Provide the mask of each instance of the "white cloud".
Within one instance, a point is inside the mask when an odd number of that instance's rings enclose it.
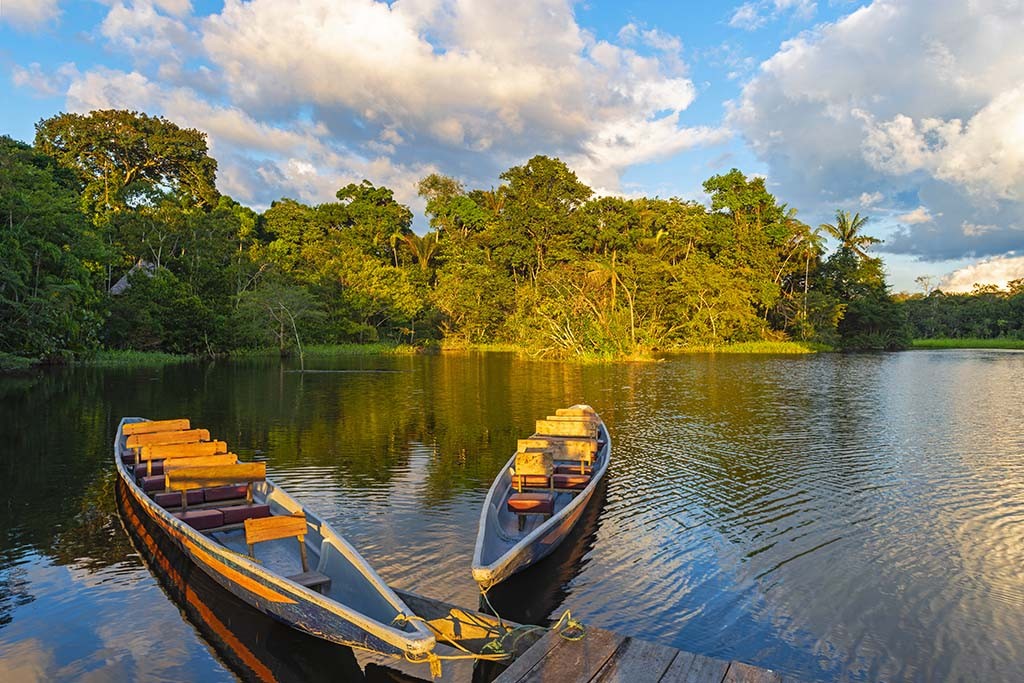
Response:
[[[406,165],[381,157],[368,158],[333,140],[322,124],[294,120],[282,125],[259,121],[238,107],[213,105],[198,97],[189,88],[164,86],[140,73],[103,69],[95,69],[84,73],[72,83],[67,93],[68,110],[82,112],[107,108],[130,108],[159,113],[182,126],[197,128],[207,133],[211,153],[218,161],[218,188],[236,199],[260,207],[281,196],[289,196],[312,203],[330,200],[338,188],[365,178],[392,188],[397,198],[418,208],[422,203],[416,194],[416,181],[437,169],[429,165]]]
[[[961,228],[964,235],[970,237],[974,237],[981,236],[994,231],[997,230],[997,226],[989,224],[979,224],[965,221],[961,224]]]
[[[870,207],[877,204],[884,199],[884,194],[880,192],[872,192],[874,193],[862,192],[858,199],[859,203],[865,207]]]
[[[128,58],[124,69],[94,68],[86,72],[46,73],[37,65],[15,67],[17,85],[44,93],[66,92],[68,108],[78,111],[110,106],[142,110],[206,132],[219,166],[219,187],[240,200],[263,205],[285,192],[316,202],[330,199],[339,185],[365,178],[392,186],[399,198],[416,205],[415,180],[439,168],[472,184],[493,183],[497,173],[538,153],[559,156],[575,167],[583,180],[617,193],[624,169],[696,146],[719,143],[730,135],[725,128],[687,127],[680,116],[693,102],[697,91],[687,75],[680,39],[656,28],[629,23],[614,42],[599,40],[576,23],[571,0],[531,0],[513,5],[495,0],[403,0],[389,4],[367,0],[226,1],[219,13],[196,17],[188,0],[112,0],[97,33],[105,47]]]
[[[994,285],[1000,288],[1005,288],[1010,281],[1024,278],[1024,256],[1012,255],[984,260],[953,272],[942,279],[939,288],[945,292],[970,292],[976,285]]]
[[[598,40],[578,26],[568,0],[538,0],[522,3],[452,1],[382,3],[358,0],[341,5],[325,0],[304,0],[287,4],[258,0],[248,3],[229,0],[221,13],[205,20],[201,30],[206,56],[221,73],[231,101],[258,117],[291,116],[303,105],[312,106],[333,136],[360,137],[367,150],[390,153],[407,163],[454,162],[479,178],[492,178],[496,172],[537,152],[588,160],[583,178],[617,186],[625,165],[662,157],[664,148],[679,150],[715,137],[683,125],[677,115],[692,103],[696,88],[684,77],[678,37],[630,24],[621,31],[620,45]],[[380,139],[383,130],[395,131],[401,142]],[[657,149],[648,143],[652,138],[663,143]]]
[[[61,13],[57,0],[3,0],[0,4],[0,23],[7,23],[19,30],[35,30],[58,19]]]
[[[759,29],[771,20],[777,19],[789,11],[796,19],[805,20],[812,19],[818,7],[813,0],[758,0],[753,2],[746,2],[735,9],[728,24],[732,27],[750,31]]]
[[[129,2],[113,4],[100,26],[100,32],[113,46],[129,55],[135,63],[157,63],[165,76],[176,74],[182,62],[196,54],[199,46],[197,37],[186,23],[191,10],[190,3],[171,0],[134,0]]]
[[[729,25],[735,28],[739,28],[745,30],[755,30],[764,25],[767,21],[766,17],[761,15],[758,4],[749,2],[737,7],[730,19]]]
[[[16,64],[12,68],[12,81],[15,86],[30,89],[37,95],[41,97],[51,97],[64,93],[73,79],[79,74],[75,63],[64,63],[52,72],[44,71],[38,62],[34,62],[25,67]]]
[[[925,206],[920,206],[910,212],[896,216],[896,220],[902,223],[914,225],[914,224],[927,223],[933,221],[933,217]]]
[[[786,42],[760,68],[731,107],[728,121],[740,130],[757,156],[769,164],[772,180],[807,213],[827,214],[846,198],[859,195],[866,188],[883,188],[902,213],[913,216],[916,207],[928,206],[932,221],[907,221],[886,238],[885,250],[935,260],[1002,254],[1019,246],[1024,220],[1024,52],[1015,48],[1024,19],[1024,3],[993,0],[939,4],[922,0],[877,0],[834,22],[821,25]],[[964,233],[964,223],[993,227],[982,232]]]

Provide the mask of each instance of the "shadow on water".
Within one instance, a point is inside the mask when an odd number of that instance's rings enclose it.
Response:
[[[584,510],[577,524],[565,539],[550,555],[531,567],[512,576],[503,582],[491,588],[487,595],[493,609],[505,619],[523,624],[548,625],[551,614],[561,606],[569,595],[569,585],[586,567],[588,553],[594,544],[600,524],[600,515],[606,497],[608,476],[599,483],[592,499]],[[492,613],[482,596],[480,610]]]
[[[145,515],[126,493],[123,482],[117,481],[118,506],[124,526],[135,547],[163,589],[228,668],[244,681],[328,681],[403,680],[384,677],[387,673],[375,671],[368,677],[364,675],[351,649],[303,634],[256,610],[225,590],[176,548],[173,544]]]

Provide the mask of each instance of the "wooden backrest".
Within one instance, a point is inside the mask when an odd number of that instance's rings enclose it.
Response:
[[[250,484],[254,482],[265,480],[266,472],[266,464],[262,463],[242,463],[227,465],[214,465],[191,467],[182,467],[165,473],[165,486],[167,490],[187,491],[192,489],[224,486],[243,483]]]
[[[139,449],[139,460],[144,461],[171,458],[184,458],[196,456],[206,456],[227,453],[227,444],[223,441],[206,441],[192,443],[143,446]]]
[[[566,408],[556,409],[556,416],[592,416],[596,417],[596,413],[591,406],[583,404],[579,404]]]
[[[205,456],[201,456],[180,458],[169,458],[164,461],[163,467],[165,473],[174,470],[190,467],[202,467],[216,465],[233,465],[238,463],[238,458],[236,454],[229,453]]]
[[[126,445],[129,449],[145,446],[167,444],[180,444],[210,441],[209,431],[205,429],[193,429],[130,435],[127,439]]]
[[[190,421],[187,419],[173,419],[169,420],[136,422],[123,425],[122,432],[127,436],[168,431],[177,431],[190,429]]]
[[[246,543],[251,546],[257,543],[285,538],[296,537],[301,541],[305,535],[307,530],[305,514],[298,513],[293,515],[283,515],[260,518],[252,518],[244,520]]]
[[[556,438],[536,437],[528,439],[520,439],[517,443],[517,450],[522,451],[539,448],[549,450],[555,458],[560,460],[569,459],[575,460],[579,459],[592,460],[598,449],[597,439],[577,438]]]
[[[553,458],[551,452],[544,450],[533,449],[516,452],[514,468],[517,475],[531,475],[550,476],[553,472]]]
[[[597,426],[587,421],[571,421],[567,422],[546,420],[536,420],[536,436],[571,436],[591,438],[596,438],[597,434]]]

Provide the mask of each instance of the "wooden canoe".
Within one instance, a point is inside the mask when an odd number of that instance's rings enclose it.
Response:
[[[487,494],[480,517],[472,567],[473,578],[485,590],[546,557],[562,542],[576,524],[605,474],[610,460],[611,444],[607,428],[590,406],[578,405],[557,411],[556,415],[537,422],[537,433],[519,443],[519,449],[500,471]],[[542,481],[530,481],[516,471],[517,457],[521,466],[525,457],[543,461],[547,467],[564,472],[587,471],[587,477],[573,476],[573,488],[559,487],[558,474],[542,475]],[[551,502],[550,511],[522,514],[512,507],[518,498],[530,497],[547,498]]]
[[[259,472],[261,463],[172,469],[165,475],[171,491],[146,491],[152,477],[137,478],[133,470],[137,449],[127,447],[128,437],[145,432],[144,418],[122,418],[114,440],[114,460],[131,505],[175,544],[196,565],[220,585],[255,608],[292,627],[331,642],[358,647],[390,655],[408,655],[419,660],[435,648],[435,638],[423,623],[405,618],[414,614],[343,537]],[[222,498],[233,478],[223,472],[240,472],[253,482],[241,488],[245,493],[233,499]],[[299,535],[285,538],[268,529],[278,525],[285,534],[293,533],[299,516],[306,522]],[[267,540],[255,545],[250,557],[246,525],[256,521],[262,524],[259,530],[249,529],[249,541]],[[228,523],[206,526],[218,511]],[[253,519],[239,519],[251,511]],[[183,512],[180,506],[182,497],[187,505]],[[198,482],[212,488],[196,488]]]

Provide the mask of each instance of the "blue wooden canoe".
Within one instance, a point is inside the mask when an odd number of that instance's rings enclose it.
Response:
[[[251,484],[251,500],[241,497],[229,498],[230,487],[189,491],[185,513],[171,499],[180,500],[181,494],[143,490],[152,478],[140,480],[134,472],[135,464],[135,449],[129,448],[125,426],[148,421],[130,416],[120,421],[114,441],[114,458],[118,473],[135,505],[202,570],[223,587],[257,609],[294,628],[335,643],[367,649],[389,655],[405,655],[419,660],[434,649],[436,639],[422,623],[404,618],[414,614],[349,543],[322,520],[267,479]],[[265,517],[304,515],[306,527],[302,542],[310,570],[304,573],[296,539],[283,539],[255,545],[255,559],[249,555],[244,524],[238,522],[247,512]],[[209,526],[209,518],[227,519],[233,523]],[[309,576],[321,578],[307,586]]]
[[[605,474],[610,460],[611,444],[607,428],[590,406],[577,405],[556,411],[556,415],[537,422],[537,433],[520,443],[516,453],[504,466],[488,491],[480,517],[472,567],[473,578],[485,590],[546,557],[562,542],[576,524]],[[524,479],[526,485],[516,479],[515,469],[518,457],[525,452],[543,453],[552,460],[554,471],[537,482]],[[539,505],[534,512],[520,506],[522,502]]]

